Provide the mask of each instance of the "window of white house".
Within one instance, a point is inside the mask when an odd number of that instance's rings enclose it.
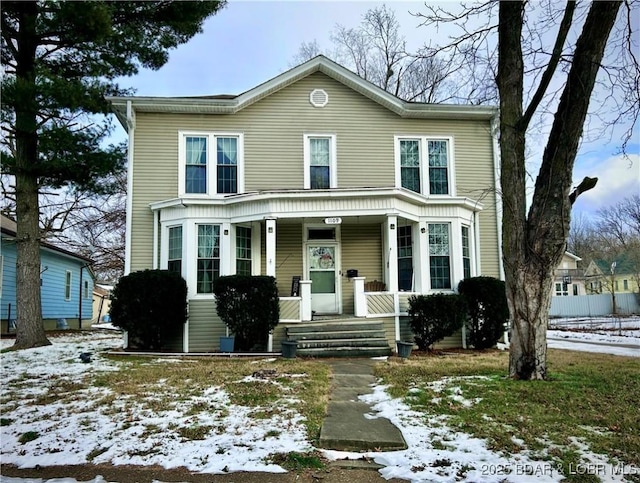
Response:
[[[337,187],[336,164],[336,156],[335,135],[304,135],[304,185],[305,189],[326,189]]]
[[[573,295],[575,296],[579,295],[578,289],[578,285],[577,284],[573,284]]]
[[[398,178],[397,186],[427,195],[448,195],[452,193],[452,166],[451,139],[435,139],[424,137],[414,138],[397,138],[396,146],[397,174]]]
[[[469,227],[465,226],[461,226],[462,248],[463,275],[463,277],[466,279],[471,277],[471,265],[470,246],[469,231]]]
[[[629,280],[625,279],[623,281],[623,290],[628,291],[629,289],[628,281]]]
[[[412,228],[411,224],[406,226],[399,226],[397,232],[398,258],[398,288],[402,291],[412,291],[413,274],[412,241]]]
[[[71,299],[72,277],[72,272],[70,271],[66,271],[65,274],[65,289],[64,287],[65,293],[65,300],[68,300],[67,301]]]
[[[180,170],[179,174],[180,194],[210,195],[238,193],[243,191],[242,181],[244,164],[243,156],[243,134],[193,133],[181,133],[181,142],[179,154],[180,160]]]
[[[449,289],[452,287],[451,278],[450,245],[449,224],[444,223],[428,225],[429,237],[429,251],[430,273],[431,289]]]
[[[615,286],[615,290],[618,291],[619,289],[619,285],[618,280],[615,280],[614,284]]]
[[[240,226],[236,226],[236,275],[245,275],[250,276],[252,273],[251,233],[251,228]]]
[[[568,296],[568,285],[564,283],[555,283],[555,295],[558,296]]]
[[[220,276],[220,225],[198,225],[197,266],[197,293],[202,294],[206,294],[213,293],[213,281]]]
[[[169,271],[181,274],[182,270],[182,226],[169,227],[168,236],[168,261],[167,268]]]

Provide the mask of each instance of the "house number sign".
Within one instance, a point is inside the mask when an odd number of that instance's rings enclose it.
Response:
[[[332,225],[340,224],[342,223],[342,219],[338,217],[332,217],[330,218],[325,218],[324,221],[325,224]]]

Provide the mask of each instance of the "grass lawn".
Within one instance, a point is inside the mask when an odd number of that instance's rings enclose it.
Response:
[[[640,469],[640,359],[570,351],[550,350],[548,356],[549,381],[524,382],[507,379],[508,353],[496,351],[450,355],[414,356],[407,360],[378,365],[376,370],[394,397],[402,398],[413,408],[429,415],[448,415],[450,424],[453,428],[487,440],[490,449],[511,454],[527,449],[539,458],[552,460],[562,465],[568,481],[600,481],[583,474],[572,475],[570,470],[580,463],[580,445],[587,444],[590,452],[607,455],[612,463],[623,463]],[[447,441],[433,443],[446,447]]]

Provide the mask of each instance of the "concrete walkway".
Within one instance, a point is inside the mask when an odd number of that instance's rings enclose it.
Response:
[[[319,444],[320,448],[347,451],[386,451],[406,449],[407,445],[399,429],[386,418],[373,418],[364,416],[375,414],[369,405],[359,400],[358,396],[372,393],[372,386],[376,381],[373,372],[373,366],[375,362],[369,359],[338,359],[332,361],[328,361],[333,371],[330,399],[326,416],[321,429]]]

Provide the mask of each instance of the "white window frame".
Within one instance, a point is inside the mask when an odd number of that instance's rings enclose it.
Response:
[[[303,135],[304,174],[304,189],[311,189],[310,168],[311,168],[310,159],[310,139],[329,139],[330,145],[329,150],[330,156],[329,167],[330,171],[329,176],[329,189],[337,188],[337,157],[336,134],[319,133],[307,133]]]
[[[73,280],[73,272],[69,270],[65,270],[65,274],[64,295],[65,301],[70,301],[72,296]]]
[[[178,193],[180,197],[208,198],[215,197],[223,197],[232,194],[237,194],[244,193],[245,189],[244,182],[244,174],[245,170],[244,161],[244,133],[240,132],[208,131],[179,131],[178,136]],[[216,139],[220,137],[234,137],[238,139],[237,180],[237,193],[217,193],[217,161],[214,151],[217,145]],[[207,157],[206,168],[207,172],[206,193],[186,193],[186,137],[203,137],[207,139]]]
[[[419,141],[420,151],[420,193],[422,196],[435,197],[443,197],[447,198],[456,196],[455,175],[455,149],[453,136],[412,135],[394,135],[394,142],[395,178],[395,188],[402,188],[400,149],[400,141]],[[429,194],[429,186],[428,141],[447,141],[447,172],[448,194]]]
[[[457,246],[460,246],[460,256],[461,254],[461,243],[459,244],[454,240],[453,233],[454,223],[450,220],[431,220],[426,222],[427,247],[426,245],[427,251],[426,255],[427,259],[427,277],[430,290],[439,293],[445,293],[452,292],[456,286],[458,277],[456,273],[456,264],[455,255],[457,252]],[[429,229],[431,225],[446,225],[448,233],[448,243],[449,279],[450,287],[433,287],[433,281],[431,275],[431,269],[432,265],[429,239],[430,233]],[[435,256],[443,256],[441,255],[432,255]],[[461,229],[459,232],[461,237]]]

